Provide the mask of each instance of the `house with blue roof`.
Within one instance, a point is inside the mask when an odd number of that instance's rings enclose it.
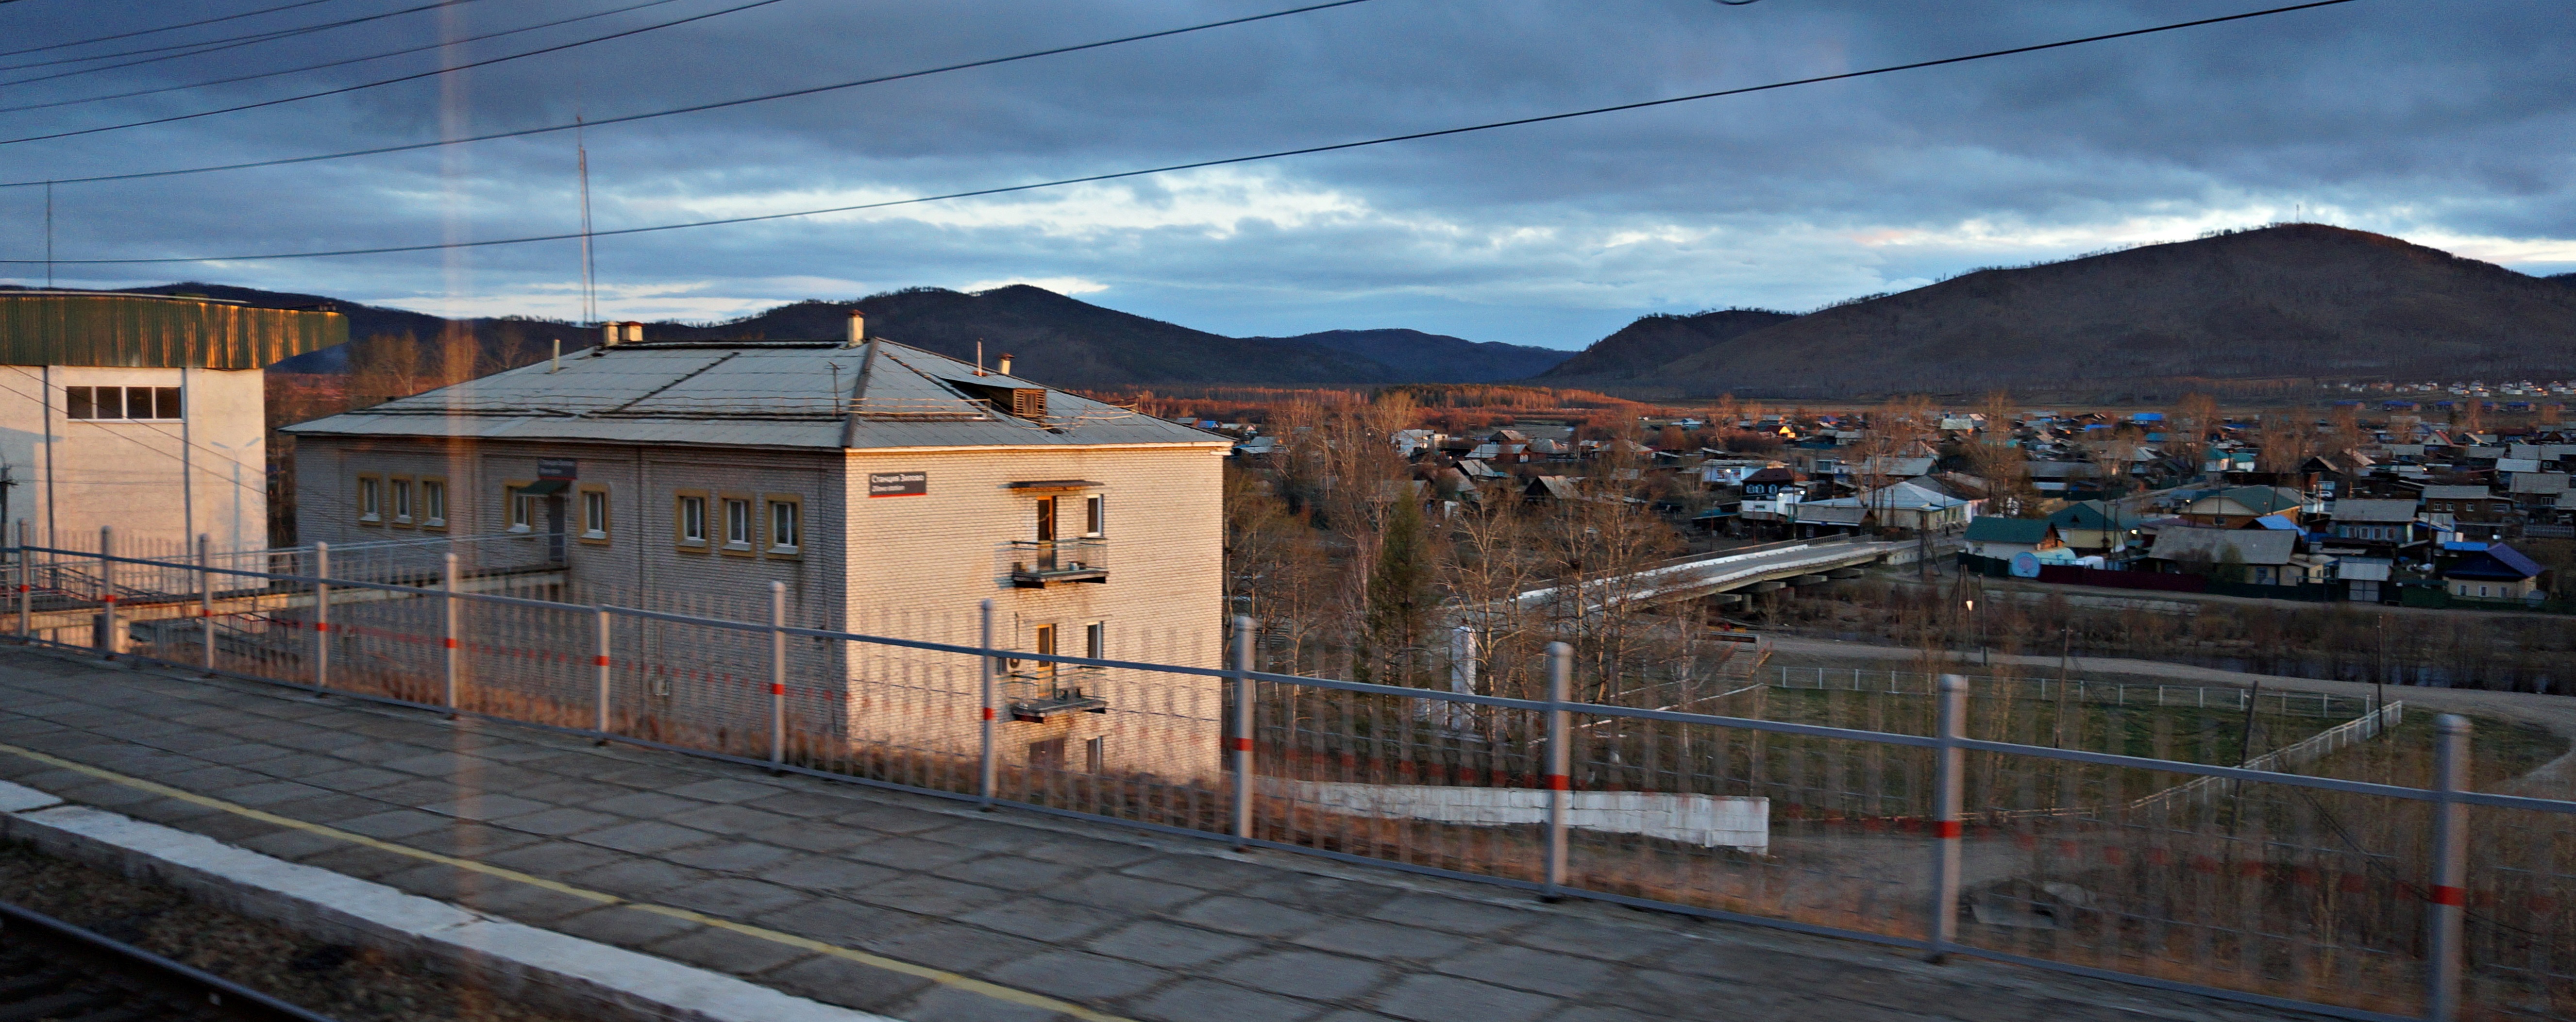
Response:
[[[2504,544],[2447,544],[2459,548],[2462,556],[2440,572],[2450,596],[2460,598],[2510,600],[2536,599],[2545,569],[2526,555]]]

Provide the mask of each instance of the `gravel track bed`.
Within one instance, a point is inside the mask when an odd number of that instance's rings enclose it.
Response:
[[[575,1022],[577,1017],[518,1007],[446,966],[373,950],[316,940],[281,926],[192,901],[184,893],[43,853],[20,843],[0,843],[0,898],[195,967],[345,1022],[414,1022],[428,1019],[461,1022]]]

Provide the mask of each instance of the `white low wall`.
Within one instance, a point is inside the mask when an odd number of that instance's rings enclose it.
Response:
[[[1634,792],[1572,792],[1568,823],[1571,828],[1655,837],[1708,847],[1731,847],[1754,853],[1768,852],[1768,798]],[[1365,784],[1264,779],[1265,793],[1334,811],[1480,826],[1544,824],[1548,816],[1548,792],[1537,789]]]

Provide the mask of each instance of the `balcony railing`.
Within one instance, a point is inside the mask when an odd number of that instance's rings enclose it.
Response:
[[[1010,720],[1027,722],[1042,722],[1052,715],[1077,712],[1108,713],[1107,699],[1089,694],[1101,676],[1099,668],[1030,662],[1009,671],[1003,681],[1004,696]]]
[[[1042,588],[1049,584],[1072,582],[1105,582],[1108,572],[1106,540],[1097,538],[1055,540],[1011,541],[1006,552],[1010,563],[1010,576],[1014,585],[1021,588]]]

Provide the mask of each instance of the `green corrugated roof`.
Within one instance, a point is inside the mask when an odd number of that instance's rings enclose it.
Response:
[[[348,318],[337,312],[271,309],[212,299],[97,292],[0,292],[0,364],[255,369],[289,357],[347,342]]]

